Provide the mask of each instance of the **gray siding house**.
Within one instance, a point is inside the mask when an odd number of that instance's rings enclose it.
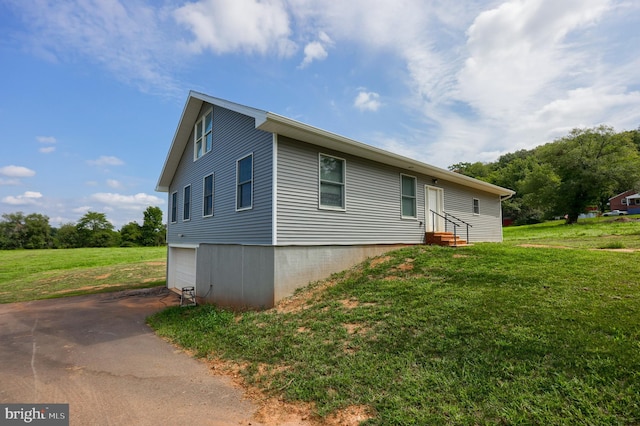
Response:
[[[167,286],[171,288],[194,286],[199,299],[223,305],[238,307],[269,308],[298,288],[352,266],[365,259],[405,245],[424,244],[425,232],[442,230],[445,220],[429,212],[448,213],[472,225],[469,238],[473,241],[502,241],[501,201],[513,195],[512,191],[382,150],[278,115],[195,92],[190,92],[155,190],[169,194]]]

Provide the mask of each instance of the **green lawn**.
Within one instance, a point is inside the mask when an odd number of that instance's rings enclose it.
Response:
[[[0,303],[6,303],[127,289],[157,286],[165,284],[166,266],[166,247],[140,247],[138,248],[98,248],[47,250],[10,250],[0,251]]]
[[[372,260],[296,294],[276,310],[236,313],[210,306],[168,309],[149,318],[157,333],[194,352],[198,357],[222,358],[239,363],[246,381],[285,400],[313,402],[317,416],[326,416],[347,407],[366,407],[371,417],[366,424],[395,425],[463,424],[519,424],[564,425],[639,424],[640,416],[640,252],[597,250],[615,236],[618,246],[637,247],[639,227],[635,221],[600,221],[570,226],[555,223],[505,229],[505,244],[482,244],[456,249],[421,246],[399,250]],[[555,245],[573,249],[543,247]]]

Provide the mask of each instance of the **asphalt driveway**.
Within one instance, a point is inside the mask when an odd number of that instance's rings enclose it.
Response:
[[[0,305],[0,403],[69,403],[70,425],[259,425],[252,417],[258,407],[243,397],[243,392],[226,377],[213,375],[205,364],[192,358],[156,336],[144,322],[147,316],[167,306],[178,304],[177,296],[161,288],[151,290],[124,292]]]

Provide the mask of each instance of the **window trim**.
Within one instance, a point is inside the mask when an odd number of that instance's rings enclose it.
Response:
[[[236,160],[236,180],[235,178],[236,189],[235,194],[236,192],[235,208],[236,212],[244,211],[253,209],[254,183],[254,153],[252,152]],[[239,169],[240,162],[245,159],[251,157],[251,177],[249,181],[242,182],[242,185],[249,183],[251,184],[250,205],[248,206],[239,207],[239,190],[241,183],[239,180],[240,176]]]
[[[183,186],[183,216],[182,220],[183,222],[192,220],[191,219],[192,203],[192,195],[191,184],[190,184]],[[187,201],[187,199],[187,188],[189,188],[189,196]],[[186,217],[186,216],[188,212],[188,217]]]
[[[170,204],[171,204],[170,211],[170,223],[177,223],[177,213],[178,195],[178,191],[175,191],[171,193]]]
[[[318,209],[334,211],[347,211],[347,185],[346,181],[347,167],[347,159],[320,152],[318,154]],[[322,185],[323,181],[321,175],[321,165],[322,157],[329,157],[341,161],[343,165],[342,172],[342,182],[325,181],[328,183],[335,184],[340,184],[342,187],[342,206],[338,207],[337,206],[323,205],[322,202]]]
[[[480,200],[477,198],[473,198],[472,205],[472,211],[474,215],[480,215]]]
[[[207,154],[207,153],[212,151],[213,140],[210,147],[207,147],[206,141],[207,139],[207,134],[211,133],[211,140],[213,136],[213,107],[211,107],[202,114],[196,122],[194,126],[193,140],[194,142],[194,150],[193,157],[195,161],[201,158]],[[205,118],[211,113],[211,130],[207,133],[205,125],[206,123]],[[202,144],[202,154],[198,157],[198,141],[200,140]],[[201,125],[202,134],[201,138],[198,138],[198,129]]]
[[[416,176],[400,173],[400,196],[401,218],[404,219],[417,219],[418,214],[417,209],[417,184],[418,184]],[[413,179],[414,187],[414,194],[412,197],[404,194],[403,191],[403,178],[406,177]],[[414,216],[409,216],[405,215],[403,210],[404,202],[403,204],[405,198],[412,198],[414,202]]]
[[[203,205],[202,216],[203,218],[210,217],[214,217],[214,208],[215,180],[214,173],[211,173],[203,177]],[[206,179],[211,177],[211,214],[206,214],[207,203],[206,184]]]

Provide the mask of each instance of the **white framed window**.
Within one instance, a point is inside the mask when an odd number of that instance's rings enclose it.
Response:
[[[196,160],[212,150],[213,111],[211,108],[196,122],[194,130],[194,160]]]
[[[416,197],[417,191],[417,181],[416,177],[407,175],[401,174],[401,214],[402,218],[417,218],[417,201]]]
[[[623,205],[627,205],[627,199],[625,198],[621,200],[621,204]]]
[[[214,176],[215,175],[211,174],[204,177],[203,182],[203,217],[208,217],[213,216],[213,209],[214,187]]]
[[[191,218],[191,185],[188,185],[184,187],[183,192],[183,221],[189,221]]]
[[[177,221],[177,205],[178,195],[177,191],[171,194],[170,218],[170,222],[172,223],[176,223]]]
[[[473,214],[475,215],[479,215],[480,213],[480,206],[479,199],[475,198],[473,198]]]
[[[332,156],[323,154],[319,154],[319,207],[323,209],[342,210],[346,210],[346,160]]]
[[[238,160],[237,159],[236,172],[236,211],[251,209],[253,200],[253,153],[252,153]]]

